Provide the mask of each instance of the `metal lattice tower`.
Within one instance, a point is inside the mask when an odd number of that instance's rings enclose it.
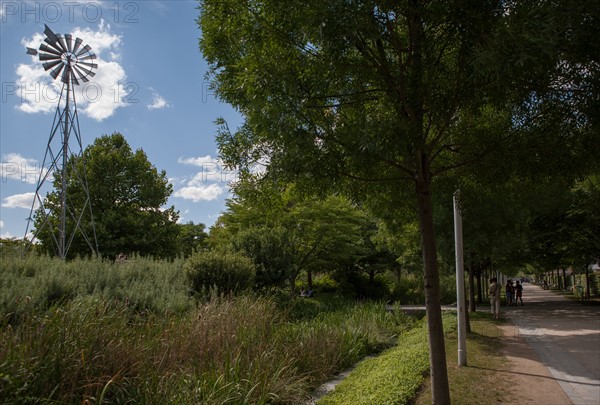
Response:
[[[76,234],[79,233],[88,245],[92,254],[98,254],[98,249],[90,196],[87,180],[74,88],[82,82],[86,83],[96,74],[92,71],[98,66],[94,61],[95,57],[89,45],[82,46],[83,41],[79,38],[74,39],[69,33],[63,36],[55,34],[49,27],[45,26],[45,38],[39,49],[27,48],[27,54],[39,56],[45,70],[49,71],[53,79],[61,78],[62,86],[43,162],[38,180],[25,234],[25,241],[31,228],[34,233],[27,247],[28,248],[33,244],[43,230],[47,229],[54,243],[55,252],[58,257],[65,259]],[[60,173],[61,186],[60,190],[58,223],[52,215],[51,204],[56,209],[56,203],[52,203],[40,195],[44,183],[52,180],[53,173]],[[83,204],[76,205],[67,193],[67,186],[74,183],[81,187],[85,196]],[[81,225],[86,213],[90,216],[84,220],[91,222],[91,236]],[[35,230],[33,230],[34,213],[38,216],[39,220]],[[81,166],[77,167],[77,161],[81,161]]]

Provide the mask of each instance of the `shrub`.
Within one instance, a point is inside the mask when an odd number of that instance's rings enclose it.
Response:
[[[335,292],[338,287],[337,282],[329,274],[323,273],[325,274],[317,274],[313,275],[313,288],[321,293],[326,292]]]
[[[255,269],[254,265],[250,259],[242,255],[237,253],[210,251],[195,252],[187,261],[184,265],[184,269],[193,292],[198,293],[203,293],[215,286],[219,291],[226,293],[235,293],[249,288],[252,284],[255,273]]]
[[[392,295],[391,299],[396,302],[406,305],[411,304],[421,304],[424,302],[423,283],[420,278],[413,274],[406,274],[401,277],[399,281],[397,281],[392,291]]]

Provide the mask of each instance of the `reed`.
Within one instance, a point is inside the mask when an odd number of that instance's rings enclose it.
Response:
[[[305,400],[312,389],[366,355],[388,346],[401,331],[409,327],[410,322],[384,310],[383,304],[341,301],[331,298],[320,302],[312,299],[292,300],[285,304],[275,298],[251,295],[225,296],[214,293],[206,301],[197,302],[191,297],[181,261],[166,262],[134,257],[123,265],[99,260],[78,260],[66,263],[43,257],[32,257],[24,260],[4,261],[0,278],[0,308],[2,316],[0,327],[0,403],[131,403],[154,404],[185,403],[222,404],[296,403]]]

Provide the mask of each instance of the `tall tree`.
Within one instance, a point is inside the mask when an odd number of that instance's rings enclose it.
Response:
[[[83,153],[85,161],[89,193],[91,197],[93,217],[100,255],[114,259],[120,253],[128,254],[135,253],[148,256],[172,257],[177,255],[177,236],[179,232],[177,225],[178,213],[173,207],[163,208],[172,192],[172,187],[169,183],[165,171],[159,172],[149,161],[143,150],[132,151],[124,136],[118,133],[97,138]],[[69,251],[69,257],[89,254],[89,249],[82,237],[76,234]],[[67,194],[74,204],[84,201],[86,197],[80,183],[68,184]],[[49,218],[58,218],[58,191],[52,191],[47,197],[46,207],[51,207]],[[52,242],[51,227],[43,227],[39,239],[48,252],[52,253]],[[85,214],[82,223],[87,235],[92,235],[92,220]],[[78,170],[82,174],[83,159],[72,156],[69,168],[79,166]],[[60,174],[56,174],[54,183],[57,190],[60,186]],[[37,221],[42,218],[38,214]]]
[[[202,30],[201,48],[211,67],[211,76],[218,95],[239,109],[246,119],[243,127],[233,133],[223,124],[218,139],[222,155],[229,164],[243,166],[266,156],[269,163],[267,172],[269,176],[294,178],[297,183],[306,187],[343,189],[379,208],[379,213],[396,212],[398,206],[411,201],[419,224],[424,267],[424,281],[429,337],[433,401],[442,404],[450,402],[441,316],[439,279],[433,215],[432,193],[437,176],[486,156],[508,143],[513,144],[514,113],[509,104],[524,98],[533,106],[539,101],[531,93],[535,87],[548,84],[537,78],[558,64],[555,49],[557,34],[545,19],[527,20],[534,7],[519,9],[520,1],[444,1],[428,2],[413,0],[304,1],[291,4],[274,0],[254,0],[241,3],[234,0],[203,0],[199,22]],[[509,51],[522,38],[528,39],[526,52],[507,57],[497,50],[499,42]],[[533,58],[526,66],[516,64],[522,56]],[[533,108],[522,113],[521,124],[528,119]],[[533,141],[527,144],[530,151],[536,145]],[[562,137],[552,144],[561,145]],[[553,3],[535,2],[539,6]]]
[[[236,194],[227,203],[227,210],[221,217],[216,227],[211,228],[211,238],[214,245],[224,245],[233,244],[234,248],[252,257],[257,265],[257,282],[266,286],[287,284],[294,294],[296,281],[301,272],[307,272],[307,284],[311,284],[312,271],[335,267],[338,262],[350,260],[354,262],[361,254],[362,229],[368,218],[363,211],[356,208],[345,198],[333,195],[323,198],[304,195],[298,192],[293,184],[282,185],[267,181],[251,180],[245,178],[235,186]]]
[[[179,231],[178,242],[178,254],[182,254],[184,257],[188,257],[194,252],[208,247],[207,242],[208,235],[205,231],[205,225],[201,223],[195,224],[191,221],[184,224],[178,224]]]

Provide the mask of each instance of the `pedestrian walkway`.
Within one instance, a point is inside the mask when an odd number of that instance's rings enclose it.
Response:
[[[525,283],[523,294],[524,306],[503,307],[501,312],[510,319],[515,326],[515,335],[527,341],[569,398],[576,405],[600,405],[600,306],[585,306],[580,303],[534,285]]]

